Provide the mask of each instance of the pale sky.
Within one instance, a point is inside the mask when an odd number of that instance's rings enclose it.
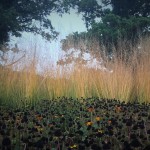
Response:
[[[57,61],[61,58],[63,53],[62,53],[60,41],[65,38],[68,34],[75,32],[82,32],[86,31],[86,27],[84,21],[82,20],[82,16],[76,13],[75,10],[71,10],[70,14],[64,14],[61,18],[58,14],[54,13],[49,16],[50,20],[51,20],[52,24],[59,33],[60,33],[57,39],[58,40],[50,41],[52,42],[47,41],[40,36],[41,35],[36,35],[29,33],[24,32],[22,35],[22,37],[18,38],[12,37],[11,40],[12,45],[16,43],[17,43],[18,47],[22,50],[22,52],[14,55],[10,51],[9,55],[10,61],[13,57],[14,60],[16,60],[21,57],[24,53],[24,50],[29,58],[31,54],[33,57],[33,54],[36,48],[36,53],[39,59],[40,60],[38,64],[40,64],[39,69],[44,68],[49,65],[54,64],[54,66],[56,65]],[[100,64],[95,60],[89,64],[92,66],[91,63],[95,66],[97,64],[100,65],[100,69],[101,67],[101,61]],[[86,59],[90,59],[90,55],[89,54],[85,54]],[[27,63],[24,58],[23,62],[24,60],[26,65],[26,63]],[[20,66],[19,62],[18,65]]]
[[[83,20],[81,15],[76,14],[75,10],[71,10],[70,14],[64,14],[61,18],[58,14],[54,13],[49,16],[53,26],[55,27],[56,31],[60,32],[60,34],[57,39],[51,42],[49,42],[41,38],[42,37],[38,35],[34,35],[30,33],[23,33],[22,37],[21,38],[17,38],[13,37],[11,40],[13,44],[16,43],[20,49],[24,50],[30,55],[34,50],[36,46],[37,53],[40,57],[42,59],[49,61],[56,62],[59,58],[62,52],[61,49],[60,40],[64,38],[69,34],[76,31],[81,32],[86,31],[86,28]],[[16,53],[16,58],[20,56],[19,54],[17,55]]]

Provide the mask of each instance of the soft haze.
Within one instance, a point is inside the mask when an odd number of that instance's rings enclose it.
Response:
[[[61,40],[67,36],[69,34],[77,31],[80,32],[86,31],[86,29],[83,19],[82,21],[82,16],[76,13],[75,10],[71,10],[70,13],[71,14],[65,14],[61,17],[57,14],[56,13],[52,13],[49,17],[56,31],[57,31],[60,33],[57,39],[50,42],[44,39],[39,35],[35,35],[31,33],[23,33],[21,38],[17,38],[13,37],[11,39],[11,43],[13,46],[16,42],[18,46],[21,50],[23,54],[25,50],[28,55],[33,53],[35,49],[38,56],[42,59],[47,60],[47,62],[52,62],[56,64],[56,63],[61,55],[62,53],[60,41]],[[15,54],[16,59],[20,57],[20,52],[19,54]]]

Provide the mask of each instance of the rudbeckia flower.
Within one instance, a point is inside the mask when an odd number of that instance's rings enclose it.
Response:
[[[35,128],[39,131],[37,132],[43,131],[43,128],[40,126],[35,126]]]
[[[93,124],[93,122],[89,121],[87,123],[86,121],[86,126],[92,126]]]
[[[113,122],[110,120],[108,120],[108,124],[111,124]]]
[[[117,113],[121,112],[121,106],[117,106],[116,105],[115,110]]]
[[[70,148],[72,149],[76,149],[77,147],[77,145],[75,144],[73,145],[71,145]]]
[[[37,120],[40,121],[41,121],[43,117],[41,116],[36,116]]]
[[[100,129],[96,132],[100,133],[103,133],[103,130]]]
[[[94,110],[94,109],[91,105],[88,109],[88,112],[93,112]]]
[[[100,121],[102,119],[98,116],[94,119],[96,119],[96,121]]]

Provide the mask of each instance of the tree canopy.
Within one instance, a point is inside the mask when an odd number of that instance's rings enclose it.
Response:
[[[102,0],[104,4],[108,5],[109,4],[111,5],[113,9],[112,12],[116,15],[121,16],[119,17],[124,17],[129,18],[131,16],[141,17],[140,16],[146,17],[150,16],[150,1],[148,0],[120,0],[122,1],[116,0]]]
[[[58,33],[54,30],[54,28],[51,23],[51,21],[46,17],[51,14],[49,13],[56,12],[60,14],[64,12],[61,6],[62,1],[60,0],[1,0],[0,3],[0,45],[1,45],[9,41],[9,35],[13,35],[17,37],[21,36],[21,32],[25,31],[26,32],[31,32],[42,35],[42,36],[48,40],[56,37]]]
[[[125,40],[130,41],[134,46],[138,40],[139,36],[143,36],[148,35],[150,34],[150,1],[146,0],[120,0],[122,1],[116,0],[83,0],[76,0],[76,1],[75,5],[78,10],[78,12],[83,14],[83,19],[84,19],[87,26],[88,27],[89,27],[87,32],[78,34],[78,39],[82,40],[82,38],[84,34],[84,39],[85,41],[85,36],[90,42],[91,38],[97,39],[101,45],[104,44],[111,52],[110,48],[112,44],[116,46],[117,49],[117,46],[118,40]],[[77,38],[76,34],[71,34],[73,35],[69,35],[66,39],[62,40],[64,50],[67,50],[66,46],[67,44],[71,38],[72,42],[77,43]],[[89,42],[85,42],[88,43],[89,46]],[[74,45],[73,43],[72,46]]]

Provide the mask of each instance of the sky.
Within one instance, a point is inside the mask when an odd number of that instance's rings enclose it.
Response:
[[[12,36],[10,41],[11,41],[10,45],[14,46],[15,43],[21,51],[18,53],[13,54],[13,52],[8,52],[8,57],[10,62],[6,63],[9,64],[17,60],[25,54],[26,54],[26,58],[21,61],[26,63],[28,62],[25,60],[30,60],[30,56],[34,56],[33,55],[36,49],[36,56],[38,59],[38,68],[37,66],[38,72],[42,72],[45,71],[41,68],[45,68],[47,66],[52,66],[56,67],[57,63],[58,60],[62,59],[63,55],[63,51],[61,49],[61,45],[60,41],[65,38],[68,34],[70,34],[74,32],[83,32],[87,30],[84,22],[82,19],[82,15],[77,14],[75,10],[71,9],[70,14],[63,14],[61,18],[57,13],[50,14],[49,18],[55,30],[59,32],[59,35],[56,40],[50,41],[52,42],[47,41],[44,39],[39,35],[35,35],[31,33],[25,33],[27,32],[22,33],[22,37],[17,38]],[[96,62],[98,61],[91,59],[90,61],[90,54],[86,54],[85,52],[84,59],[89,59],[88,63],[90,63],[86,65],[97,67],[102,69],[106,69],[107,68],[102,68],[101,62]],[[22,65],[20,60],[17,65],[15,67],[17,66],[18,68],[14,68],[16,70],[20,70],[18,69]],[[76,56],[77,58],[79,50],[75,53],[75,58]]]
[[[56,64],[56,63],[60,58],[62,54],[61,46],[60,41],[66,37],[69,34],[77,31],[80,32],[86,31],[86,28],[83,20],[81,14],[80,15],[76,13],[76,11],[72,9],[70,12],[70,14],[65,14],[61,17],[57,14],[56,13],[52,13],[49,17],[50,21],[51,20],[53,27],[54,25],[55,30],[59,32],[59,35],[57,39],[50,42],[44,39],[39,35],[35,35],[31,33],[26,33],[24,32],[21,37],[18,38],[14,37],[11,38],[11,43],[9,44],[13,46],[16,42],[21,52],[17,54],[15,54],[15,58],[13,59],[17,59],[25,52],[29,55],[30,55],[35,52],[34,51],[36,48],[36,52],[38,56],[39,56],[41,60],[47,60],[47,62],[52,62]],[[13,53],[12,54],[10,51],[9,56],[12,57]]]
[[[60,60],[63,56],[63,52],[61,48],[61,44],[60,41],[65,38],[68,34],[70,34],[74,32],[83,32],[87,30],[84,21],[82,20],[82,16],[81,14],[77,14],[75,10],[71,9],[70,14],[63,14],[62,17],[55,13],[50,14],[49,19],[50,19],[52,24],[55,29],[55,30],[59,32],[59,35],[56,40],[50,41],[52,42],[47,41],[44,39],[39,35],[35,35],[31,33],[26,33],[25,31],[22,35],[22,37],[17,38],[12,36],[10,41],[11,41],[10,45],[14,46],[15,42],[20,50],[20,52],[15,54],[15,55],[11,52],[10,51],[8,55],[10,62],[9,61],[8,64],[16,60],[17,60],[25,54],[26,54],[27,58],[25,61],[25,59],[23,60],[26,64],[27,63],[26,60],[30,59],[30,56],[34,56],[33,55],[36,49],[36,56],[38,57],[39,63],[40,64],[42,64],[42,66],[38,66],[39,70],[42,68],[40,67],[44,67],[48,65],[52,65],[56,66],[58,60]],[[84,59],[89,59],[90,57],[90,55],[88,54],[83,55],[85,56]],[[93,63],[93,67],[97,63],[94,59]],[[90,64],[88,65],[92,65],[91,61]],[[20,65],[18,61],[18,66]]]
[[[66,37],[68,35],[74,32],[82,32],[87,31],[85,24],[85,23],[82,19],[82,15],[80,14],[76,14],[77,10],[71,9],[69,14],[64,14],[60,16],[56,13],[52,13],[49,15],[49,19],[50,19],[53,26],[58,33],[59,31],[59,35],[56,40],[51,41],[47,41],[44,39],[39,35],[35,35],[31,33],[22,32],[22,37],[17,38],[12,36],[11,35],[10,42],[10,47],[14,47],[16,43],[20,51],[19,52],[14,54],[11,50],[7,53],[6,54],[6,58],[7,56],[8,60],[5,65],[8,65],[15,61],[19,59],[18,63],[15,63],[15,67],[20,67],[20,65],[27,64],[27,60],[29,60],[31,56],[33,56],[36,50],[36,56],[39,60],[39,64],[42,64],[42,66],[46,66],[50,64],[54,65],[55,66],[57,65],[57,61],[61,59],[64,55],[64,53],[61,48],[61,44],[60,41]],[[90,59],[90,53],[85,53],[83,57],[85,60]],[[74,54],[77,58],[80,51],[76,51]],[[100,63],[93,60],[91,59],[94,63],[93,65],[95,68],[95,64]],[[26,58],[20,60],[25,53]],[[92,62],[88,61],[90,66],[92,66]],[[98,0],[97,2],[99,3],[102,1]],[[6,62],[2,63],[3,64]],[[41,67],[40,65],[39,68]]]

